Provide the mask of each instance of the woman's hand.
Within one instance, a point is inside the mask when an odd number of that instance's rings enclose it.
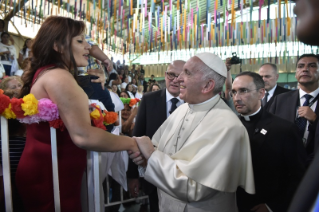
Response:
[[[105,59],[103,62],[104,65],[105,63],[107,67],[107,71],[110,72],[113,70],[113,62],[109,59]]]
[[[138,107],[134,107],[131,112],[131,116],[136,117],[138,111]]]

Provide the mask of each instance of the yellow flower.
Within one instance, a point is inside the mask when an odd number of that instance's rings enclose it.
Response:
[[[11,109],[11,103],[10,103],[8,108],[6,108],[2,114],[2,116],[3,116],[7,119],[16,119],[16,115],[15,114]]]
[[[94,119],[99,119],[100,118],[100,114],[98,110],[96,109],[90,113],[91,118]]]
[[[25,116],[29,115],[30,116],[34,115],[38,113],[38,101],[33,94],[28,94],[27,96],[23,97],[24,104],[23,102],[21,105],[22,109],[25,113],[24,114]]]

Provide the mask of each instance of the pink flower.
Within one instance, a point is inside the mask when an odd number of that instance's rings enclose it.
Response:
[[[34,114],[36,115],[28,116],[27,116],[23,118],[17,118],[21,124],[22,123],[28,124],[39,123],[41,121],[40,116],[39,118],[38,114]]]
[[[57,105],[50,100],[51,99],[44,98],[42,99],[40,99],[38,103],[38,109],[39,113],[37,114],[41,120],[42,121],[51,121],[55,120],[59,118],[59,113]]]

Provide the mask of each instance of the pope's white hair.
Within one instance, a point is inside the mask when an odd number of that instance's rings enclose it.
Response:
[[[216,72],[201,61],[200,65],[199,66],[199,70],[203,73],[202,80],[204,81],[213,79],[215,83],[215,86],[213,92],[214,94],[218,94],[219,93],[223,90],[223,86],[225,82],[226,78],[227,77],[222,76],[218,73]]]

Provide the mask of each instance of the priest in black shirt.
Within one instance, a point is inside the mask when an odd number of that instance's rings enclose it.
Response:
[[[269,211],[276,212],[283,212],[287,211],[289,204],[298,185],[301,180],[305,170],[306,154],[302,141],[294,124],[269,113],[261,108],[261,100],[265,94],[264,81],[258,74],[251,72],[243,72],[235,77],[230,95],[232,96],[236,111],[240,114],[239,116],[249,135],[251,148],[256,194],[251,196],[242,189],[238,188],[237,193],[237,203],[239,212],[249,212],[247,211],[265,212]]]

